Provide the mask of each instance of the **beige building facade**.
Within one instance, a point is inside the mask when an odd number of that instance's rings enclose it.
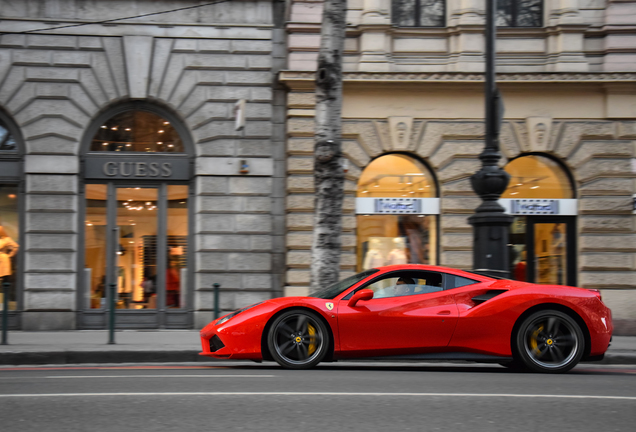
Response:
[[[505,110],[500,139],[502,164],[513,178],[502,198],[508,212],[515,215],[510,243],[513,269],[520,270],[520,278],[542,283],[564,283],[602,290],[604,301],[613,309],[617,334],[636,334],[636,216],[633,211],[636,182],[636,1],[600,0],[536,1],[531,23],[525,26],[521,12],[510,22],[510,10],[498,10],[497,69]],[[347,180],[344,206],[342,276],[361,270],[370,251],[392,238],[406,252],[406,260],[469,269],[472,265],[472,229],[467,220],[481,201],[471,189],[470,176],[480,168],[479,154],[483,149],[483,91],[485,2],[481,0],[451,0],[436,2],[437,10],[421,8],[417,24],[402,20],[400,12],[416,3],[381,0],[349,0],[344,65],[343,142]],[[308,291],[313,202],[313,81],[320,36],[321,1],[292,1],[287,22],[288,68],[278,76],[288,89],[287,105],[286,294],[302,294]],[[389,263],[392,244],[388,242],[378,262]],[[418,259],[408,250],[417,242],[426,244]],[[379,208],[391,199],[399,206],[387,211]],[[412,163],[399,172],[400,159]],[[411,222],[420,217],[417,236]],[[418,209],[403,210],[412,203],[418,203]]]

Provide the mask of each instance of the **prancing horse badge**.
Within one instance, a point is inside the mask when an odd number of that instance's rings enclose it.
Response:
[[[334,306],[333,303],[329,302],[327,302],[326,305],[327,309],[331,311],[332,310]]]

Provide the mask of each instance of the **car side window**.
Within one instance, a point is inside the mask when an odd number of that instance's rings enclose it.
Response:
[[[428,272],[416,272],[418,273],[400,274],[393,274],[388,277],[378,280],[363,288],[374,291],[374,299],[381,298],[399,297],[443,291],[442,279],[442,275],[438,273]]]
[[[450,288],[457,288],[474,284],[480,282],[478,281],[467,278],[455,275],[447,275],[447,279],[448,277],[450,279],[449,284]]]

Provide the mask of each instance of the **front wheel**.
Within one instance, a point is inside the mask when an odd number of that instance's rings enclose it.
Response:
[[[519,358],[530,371],[552,373],[561,373],[569,371],[581,360],[584,350],[584,339],[582,331],[576,321],[567,314],[554,310],[545,310],[534,313],[523,321],[516,336],[516,347]]]
[[[268,335],[268,346],[271,354],[275,361],[285,368],[294,369],[306,369],[314,367],[325,357],[329,346],[329,333],[324,323],[315,313],[303,310],[290,310],[277,317],[271,326]]]

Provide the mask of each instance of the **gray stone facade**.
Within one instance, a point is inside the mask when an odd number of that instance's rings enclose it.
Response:
[[[81,229],[82,171],[79,157],[91,138],[83,133],[100,112],[129,100],[143,100],[176,114],[190,134],[195,147],[193,251],[195,264],[194,305],[190,310],[196,328],[209,322],[213,308],[212,283],[221,283],[221,310],[229,310],[281,294],[283,267],[285,156],[284,145],[284,94],[275,83],[275,73],[285,65],[282,11],[272,1],[235,1],[124,20],[93,24],[98,22],[203,4],[197,1],[157,2],[142,0],[122,2],[92,1],[89,7],[72,0],[23,1],[0,1],[3,33],[0,37],[0,106],[16,122],[24,138],[24,216],[21,227],[26,241],[21,253],[24,276],[21,291],[21,327],[26,330],[74,329],[80,305],[78,255],[84,251],[79,239]],[[235,130],[233,108],[238,99],[246,99],[246,124],[243,131]],[[249,164],[249,173],[239,174],[240,160]]]

